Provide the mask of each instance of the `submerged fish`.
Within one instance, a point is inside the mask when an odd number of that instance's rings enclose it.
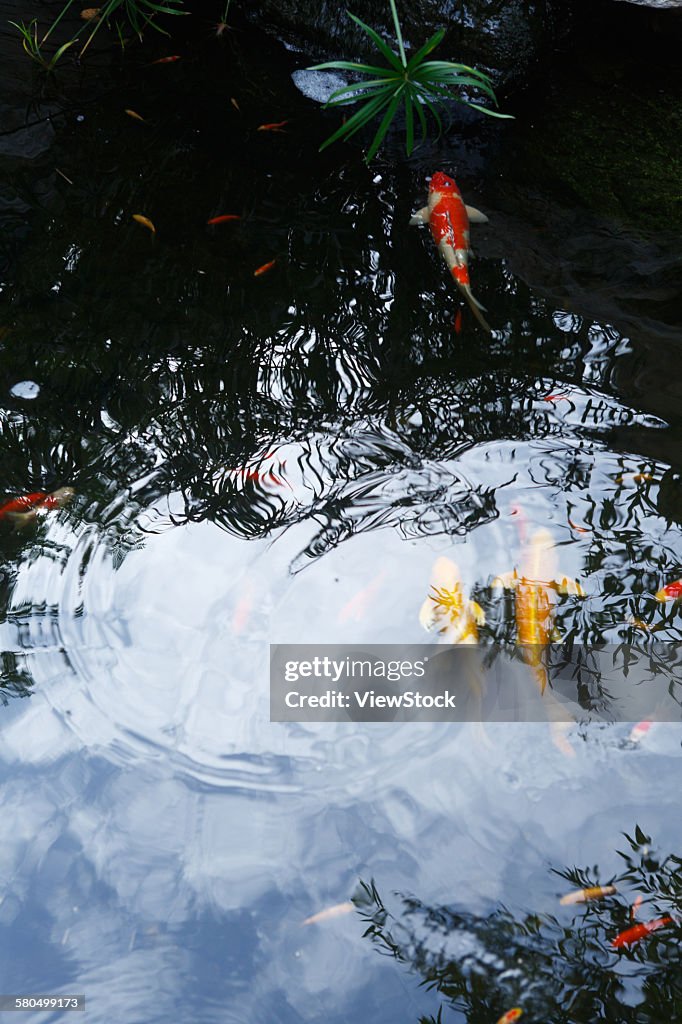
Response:
[[[154,235],[156,234],[156,230],[155,226],[151,220],[144,215],[140,214],[135,214],[131,216],[133,220],[145,227]]]
[[[51,493],[43,492],[36,492],[13,499],[0,506],[0,520],[6,519],[18,525],[25,525],[34,521],[39,510],[51,510],[62,507],[70,501],[76,493],[72,487],[62,487]]]
[[[264,274],[270,270],[274,267],[276,263],[276,259],[274,259],[260,266],[253,272],[253,276],[260,276]]]
[[[498,1020],[497,1024],[513,1024],[521,1017],[523,1012],[521,1008],[516,1007],[509,1010]]]
[[[210,218],[207,222],[208,225],[216,225],[229,222],[241,220],[241,216],[234,214],[223,214]]]
[[[517,645],[523,647],[524,659],[533,669],[540,688],[540,693],[544,693],[547,683],[547,671],[544,661],[545,649],[555,638],[553,619],[555,593],[561,593],[584,597],[585,593],[579,581],[558,575],[552,536],[546,529],[539,529],[533,535],[523,555],[520,574],[515,568],[512,572],[494,578],[493,588],[513,589],[515,593],[515,616]]]
[[[456,564],[442,555],[436,561],[433,567],[431,577],[431,591],[422,605],[419,615],[420,622],[425,629],[439,633],[444,643],[477,644],[479,639],[478,626],[485,625],[485,612],[476,602],[466,598]]]
[[[617,891],[616,887],[611,884],[606,886],[595,886],[573,891],[563,896],[559,901],[561,905],[572,905],[587,902],[591,900],[600,899],[616,893]]]
[[[264,131],[281,132],[284,130],[284,126],[288,124],[288,120],[284,120],[280,122],[278,122],[261,124],[257,129],[257,131]]]
[[[611,945],[616,948],[620,948],[634,944],[654,931],[672,923],[673,919],[668,915],[660,918],[638,924],[631,927],[621,932],[612,940]]]
[[[327,908],[305,919],[301,924],[304,926],[321,923],[328,920],[353,912],[355,909],[354,903],[347,901]]]
[[[490,333],[491,329],[480,311],[485,308],[474,297],[471,291],[468,268],[468,259],[471,252],[469,222],[487,223],[488,218],[475,208],[466,206],[455,182],[442,172],[436,172],[431,179],[429,188],[428,205],[413,215],[409,224],[425,223],[430,225],[434,240],[454,280],[482,328]]]
[[[676,601],[682,598],[682,579],[680,579],[663,586],[655,595],[656,600],[660,602]]]

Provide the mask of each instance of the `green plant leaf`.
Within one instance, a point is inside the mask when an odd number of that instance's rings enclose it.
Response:
[[[445,35],[445,29],[439,29],[409,60],[406,67],[408,74],[422,62],[424,57],[439,45]]]
[[[358,82],[348,86],[342,87],[336,90],[331,94],[326,102],[325,106],[340,105],[346,103],[358,102],[359,96],[353,95],[359,91],[365,91],[369,92],[381,89],[385,89],[392,92],[392,83],[383,79],[379,79],[369,80]]]
[[[395,77],[395,69],[382,66],[377,66],[344,61],[331,61],[309,67],[307,70],[325,70],[329,69],[336,70],[346,70],[361,73],[373,74],[378,76]]]
[[[402,73],[405,70],[403,64],[377,32],[354,15],[348,11],[350,17],[372,40],[385,58],[394,68]]]
[[[320,147],[320,152],[331,144],[344,136],[349,138],[390,102],[390,97],[383,95],[373,98],[368,101],[345,123],[340,126]]]
[[[404,90],[401,86],[391,100],[378,130],[370,147],[365,157],[367,164],[371,161],[380,147],[387,133],[391,123],[394,118]]]
[[[505,114],[485,107],[470,101],[463,100],[459,100],[467,105],[488,115],[494,117],[501,119],[515,119],[514,115]]]

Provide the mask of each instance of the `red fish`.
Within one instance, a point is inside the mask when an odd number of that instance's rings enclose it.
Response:
[[[657,601],[661,602],[672,601],[676,601],[682,598],[682,579],[664,585],[655,595]]]
[[[74,494],[73,488],[65,487],[49,494],[45,492],[36,492],[13,499],[0,506],[0,520],[7,518],[16,522],[25,522],[35,518],[36,510],[40,509],[49,510],[61,507],[70,501]]]
[[[521,1008],[516,1007],[508,1011],[498,1020],[497,1024],[514,1024],[522,1016],[523,1012]]]
[[[672,918],[666,914],[666,916],[646,922],[635,925],[627,929],[620,933],[612,940],[611,945],[616,948],[620,948],[634,944],[654,931],[667,925],[672,923]]]
[[[287,119],[280,122],[266,123],[258,126],[257,131],[265,131],[282,132],[284,127],[288,123]]]
[[[153,65],[158,64],[163,64],[172,63],[177,61],[181,59],[181,55],[170,55],[155,60],[151,62]]]
[[[485,308],[474,297],[471,291],[468,267],[468,260],[471,249],[469,227],[470,222],[480,223],[487,222],[488,218],[478,210],[465,205],[456,183],[442,172],[436,172],[431,179],[429,188],[428,205],[414,214],[410,220],[410,224],[429,223],[434,240],[456,284],[464,296],[479,324],[490,334],[491,329],[480,311]]]
[[[207,225],[215,225],[233,221],[241,220],[241,215],[228,214],[224,214],[212,218],[207,221]]]
[[[276,263],[276,259],[274,259],[262,265],[253,272],[253,276],[260,276],[264,274],[270,270],[274,267]]]

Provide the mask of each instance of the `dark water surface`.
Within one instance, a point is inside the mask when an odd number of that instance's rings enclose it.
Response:
[[[530,181],[522,157],[532,126],[523,112],[510,128],[470,122],[409,161],[397,162],[399,143],[368,170],[353,147],[316,151],[336,122],[296,89],[289,74],[305,61],[242,29],[213,40],[209,18],[173,44],[155,38],[35,85],[26,102],[33,135],[3,136],[2,485],[6,497],[72,485],[76,500],[20,531],[0,522],[3,687],[0,876],[1,991],[86,993],[88,1022],[408,1021],[443,1011],[442,1019],[485,1024],[518,1004],[529,1021],[682,1021],[677,924],[621,955],[609,943],[628,923],[635,892],[646,896],[638,921],[680,909],[682,840],[679,725],[659,722],[633,743],[630,725],[574,727],[558,736],[541,724],[281,725],[269,723],[268,643],[429,642],[418,618],[437,557],[450,557],[488,617],[481,638],[513,641],[512,605],[490,588],[494,576],[514,568],[535,528],[551,531],[562,573],[580,579],[587,596],[562,598],[557,619],[562,636],[584,643],[650,642],[630,619],[658,625],[657,640],[680,640],[680,607],[653,599],[660,586],[682,576],[680,457],[682,356],[678,323],[667,287],[671,251],[616,220],[599,221]],[[464,308],[461,333],[453,330],[459,303],[426,233],[408,227],[409,215],[425,201],[425,176],[438,168],[455,173],[466,200],[489,213],[490,226],[473,228],[473,286],[495,331],[487,339]],[[575,885],[604,883],[628,868],[617,901],[594,909],[558,908],[557,896]],[[630,295],[619,254],[634,236],[641,282],[659,273],[660,294]],[[305,918],[348,899],[374,880],[363,910],[302,927]],[[209,228],[206,220],[227,212],[243,219]],[[259,124],[285,121],[285,132],[257,132]],[[55,1013],[28,1013],[28,1022],[61,1020]],[[131,219],[135,213],[152,219],[157,236]],[[601,300],[614,311],[613,320],[596,315]],[[183,60],[151,64],[171,52]]]

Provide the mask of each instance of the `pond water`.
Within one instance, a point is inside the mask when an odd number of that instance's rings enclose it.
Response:
[[[2,405],[3,499],[72,486],[74,501],[23,524],[0,522],[3,669],[0,912],[3,993],[85,993],[88,1021],[417,1021],[427,1016],[483,1024],[520,1005],[529,1021],[682,1021],[677,922],[625,954],[610,946],[617,931],[681,908],[681,846],[679,722],[658,722],[633,737],[631,723],[574,726],[558,735],[542,724],[278,724],[269,722],[268,660],[270,643],[436,643],[418,621],[437,557],[455,560],[465,587],[487,611],[482,640],[514,643],[512,605],[491,588],[493,577],[517,567],[534,529],[550,530],[562,573],[580,580],[586,596],[561,598],[557,619],[562,635],[583,644],[651,643],[633,619],[658,627],[656,641],[681,640],[679,606],[655,601],[656,590],[682,575],[680,476],[682,350],[665,292],[659,322],[644,291],[612,319],[595,314],[594,274],[606,306],[620,296],[623,232],[616,221],[591,226],[602,243],[597,266],[580,262],[581,210],[567,248],[557,241],[568,218],[561,198],[528,184],[523,156],[530,122],[494,127],[469,119],[408,161],[400,159],[400,138],[368,169],[351,146],[316,152],[337,121],[297,89],[290,75],[306,61],[243,28],[213,39],[208,20],[172,44],[157,39],[35,85],[29,134],[5,149]],[[411,212],[425,203],[426,176],[439,167],[455,174],[467,201],[486,210],[491,224],[473,228],[472,282],[494,331],[487,338],[457,298],[426,232],[407,226]],[[559,910],[557,897],[575,885],[606,883],[625,868],[621,851],[633,859],[616,902]],[[355,897],[360,907],[304,926],[305,919]],[[642,238],[642,275],[668,265]],[[560,300],[550,281],[562,265],[576,290]],[[518,235],[519,220],[529,210],[545,210],[545,224]],[[31,1012],[28,1022],[64,1019],[58,1012]],[[639,919],[629,910],[637,892],[646,896]],[[208,226],[226,213],[241,219]],[[256,130],[286,120],[283,131]]]

